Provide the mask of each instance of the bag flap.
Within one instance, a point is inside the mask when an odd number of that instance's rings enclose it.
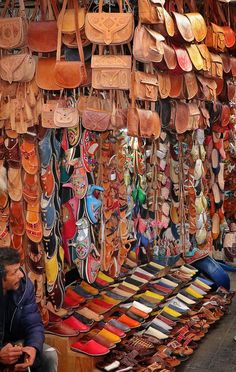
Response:
[[[57,47],[57,32],[58,34],[57,26],[57,22],[55,21],[40,21],[38,22],[33,22],[29,23],[28,30],[28,45],[30,49],[36,52],[49,52],[56,51]]]
[[[59,90],[61,89],[56,82],[54,74],[54,70],[56,62],[56,58],[39,58],[38,61],[36,69],[36,74],[35,78],[37,86],[42,89],[49,90]]]
[[[199,50],[195,44],[189,44],[191,45],[186,45],[186,48],[192,62],[192,63],[197,70],[202,70],[204,65],[204,62],[200,52],[199,51]]]
[[[86,81],[86,71],[85,67],[83,63],[79,61],[69,62],[61,60],[60,61],[56,61],[54,72],[55,80],[58,85],[63,88],[70,88],[70,89],[79,87],[81,85]]]
[[[189,103],[189,112],[190,116],[200,115],[200,111],[198,107],[197,103],[196,103],[193,102]]]
[[[86,129],[93,130],[104,131],[108,129],[110,123],[111,117],[111,113],[109,112],[93,109],[85,109],[83,112],[82,117],[83,121],[83,125]]]
[[[131,56],[121,55],[104,55],[100,56],[96,55],[93,55],[91,61],[91,67],[94,68],[107,68],[111,69],[115,68],[124,69],[131,69]]]
[[[186,72],[190,72],[192,69],[192,65],[191,61],[187,52],[184,48],[177,47],[176,45],[173,45],[173,47],[175,51],[177,58],[178,64],[181,69]]]
[[[221,64],[223,67],[223,62],[221,56],[217,54],[213,53],[210,53],[211,60],[212,62]]]
[[[218,26],[218,25],[211,22],[211,26],[213,31],[217,33],[222,33],[224,36],[224,29],[220,26]]]
[[[187,103],[179,102],[176,105],[176,106],[175,127],[178,134],[181,134],[187,131],[189,120],[189,107]],[[185,120],[182,119],[185,118]]]
[[[67,9],[65,12],[63,19],[64,20],[61,20],[61,12],[58,17],[57,22],[58,28],[62,21],[62,32],[63,33],[72,33],[76,31],[75,22],[75,16],[74,14],[75,10],[73,9]],[[81,29],[84,27],[85,21],[85,8],[81,7],[79,7],[78,12],[78,17],[79,29]]]
[[[63,108],[59,108],[57,107],[54,112],[54,121],[56,126],[63,127],[75,126],[78,122],[79,119],[78,112],[77,108],[69,107]]]
[[[17,54],[6,56],[0,59],[0,69],[4,71],[9,75],[12,75],[19,67],[30,55],[26,53],[21,53],[23,54]],[[31,58],[33,58],[32,55]]]
[[[189,19],[184,15],[179,13],[173,12],[172,13],[174,16],[176,24],[180,34],[185,41],[190,42],[194,40],[194,37],[191,24]]]
[[[146,31],[154,38],[156,42],[161,42],[165,41],[165,37],[161,34],[153,30],[146,27],[145,26]]]
[[[194,12],[190,13],[186,13],[185,15],[190,21],[192,28],[193,33],[195,38],[197,42],[200,42],[204,40],[207,34],[207,27],[205,21],[203,17],[200,13]]]
[[[185,73],[184,76],[185,81],[185,85],[187,92],[187,99],[191,99],[195,97],[197,95],[198,91],[198,85],[195,73],[193,72],[188,72],[190,73]]]
[[[86,34],[89,39],[93,41],[93,37],[92,32],[88,32],[88,25],[94,29],[102,33],[103,37],[104,43],[108,45],[112,43],[114,39],[115,34],[122,30],[122,38],[126,39],[130,39],[132,37],[134,24],[133,17],[133,13],[87,13],[85,26],[86,28]]]
[[[136,81],[141,83],[153,85],[158,86],[158,80],[156,76],[155,75],[142,72],[136,71],[135,74],[135,79]]]

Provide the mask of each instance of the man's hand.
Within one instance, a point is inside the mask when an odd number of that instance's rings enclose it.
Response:
[[[19,358],[22,354],[23,350],[22,352],[23,347],[21,345],[17,345],[13,346],[13,345],[9,343],[5,345],[5,346],[1,348],[0,353],[0,361],[2,364],[9,365],[16,363]]]
[[[28,367],[32,366],[35,360],[37,350],[33,347],[27,346],[22,348],[22,352],[25,353],[24,363],[18,364],[15,365],[15,371],[25,371],[27,368]]]

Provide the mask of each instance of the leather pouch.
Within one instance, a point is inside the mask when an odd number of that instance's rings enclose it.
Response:
[[[67,128],[76,127],[74,126],[78,125],[79,119],[78,111],[77,108],[73,107],[58,107],[58,104],[54,112],[54,122],[56,127]]]
[[[47,100],[46,103],[43,103],[42,106],[41,120],[43,128],[56,128],[56,126],[54,122],[54,112],[57,106],[57,100]]]
[[[0,20],[0,48],[4,49],[8,49],[19,48],[26,46],[27,32],[27,22],[25,12],[24,0],[19,0],[20,9],[20,13],[18,17],[5,17],[8,7],[9,9],[10,1],[6,1]]]
[[[28,82],[32,80],[35,72],[35,61],[32,55],[28,53],[17,54],[7,55],[3,56],[0,61],[0,75],[1,79],[7,81],[11,84],[13,82]]]
[[[216,92],[217,86],[216,82],[212,79],[205,77],[201,75],[197,75],[197,78],[199,83],[198,98],[211,101],[212,100],[216,101]]]
[[[105,131],[109,129],[111,118],[111,112],[103,110],[94,109],[90,108],[88,108],[83,111],[82,120],[84,128],[95,131]]]
[[[39,88],[47,90],[59,90],[61,89],[58,85],[55,79],[54,72],[56,61],[55,57],[50,57],[52,58],[39,58],[38,61],[36,69],[36,75],[35,80],[36,78],[36,84],[37,84]]]
[[[92,87],[96,89],[114,89],[129,90],[131,83],[131,56],[123,55],[93,55],[91,60],[92,74]]]
[[[120,13],[106,13],[102,11],[103,0],[99,0],[99,13],[87,13],[85,23],[85,32],[88,39],[93,43],[101,45],[116,45],[125,44],[130,42],[133,36],[134,28],[134,21],[132,12],[123,13],[122,8],[122,1],[118,0],[119,7]]]

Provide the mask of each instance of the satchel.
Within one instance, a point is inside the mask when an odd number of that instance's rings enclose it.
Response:
[[[27,33],[27,22],[25,12],[24,0],[19,0],[20,9],[20,13],[18,17],[12,17],[0,18],[0,48],[5,49],[11,49],[24,47],[26,45]],[[5,17],[7,10],[10,5],[10,0],[7,0],[4,7],[1,17]]]
[[[133,45],[133,54],[136,60],[144,63],[157,62],[161,62],[163,58],[164,52],[164,48],[163,43],[165,39],[161,34],[144,26],[139,24],[135,29]]]
[[[207,47],[215,49],[216,51],[220,51],[222,52],[224,51],[226,46],[225,41],[224,29],[220,26],[217,25],[213,23],[211,23],[211,24],[207,29],[207,33],[205,41],[205,43]]]
[[[75,9],[74,13],[76,29],[77,46],[79,51],[80,61],[69,61],[61,60],[61,46],[62,28],[64,16],[68,0],[64,0],[62,9],[60,14],[58,26],[59,26],[58,31],[58,36],[57,53],[56,62],[54,70],[54,75],[56,83],[59,87],[73,89],[71,88],[76,88],[80,86],[86,82],[87,78],[83,51],[79,28],[78,9],[78,4],[76,0],[73,0],[74,8]]]
[[[130,42],[133,36],[134,28],[134,20],[132,12],[123,13],[122,8],[122,1],[118,0],[119,8],[119,13],[108,13],[102,12],[103,0],[99,0],[99,13],[87,13],[85,21],[85,32],[88,39],[93,43],[101,45],[118,45],[125,44]]]
[[[62,89],[57,85],[57,83],[55,79],[54,72],[56,61],[55,57],[50,57],[52,58],[39,58],[38,61],[36,69],[36,83],[39,88],[46,90],[58,90]]]
[[[57,100],[52,100],[48,99],[45,104],[44,102],[42,105],[42,109],[41,118],[42,127],[47,128],[55,128],[57,127],[54,122],[54,112],[56,108],[58,103]]]
[[[35,70],[35,61],[32,55],[28,53],[17,54],[7,55],[3,56],[0,60],[0,75],[1,79],[7,81],[11,84],[13,82],[28,82],[32,80],[34,76]]]
[[[151,101],[156,101],[158,96],[158,81],[157,77],[153,74],[137,71],[132,72],[133,78],[133,85],[132,89],[135,100],[136,99]]]
[[[128,108],[127,123],[127,132],[128,136],[140,137],[149,138],[159,138],[161,130],[161,125],[159,116],[157,112],[149,110],[140,109],[133,107]]]
[[[92,87],[95,89],[108,89],[129,90],[131,83],[131,56],[125,55],[93,55],[91,60],[92,76]]]
[[[82,124],[84,128],[93,131],[105,131],[109,129],[111,118],[111,112],[108,111],[95,109],[91,108],[88,108],[83,111],[82,118]]]
[[[62,103],[61,97],[62,99],[62,94],[61,92],[59,100],[54,112],[54,123],[56,127],[65,128],[69,128],[77,126],[79,122],[79,114],[74,102],[73,101],[73,105],[70,98],[70,102],[69,100],[63,101],[64,105],[60,104]]]
[[[46,53],[56,51],[57,47],[57,24],[56,20],[46,20],[46,15],[48,9],[49,12],[48,6],[52,7],[56,19],[59,13],[56,5],[55,0],[50,1],[50,0],[47,1],[47,5],[45,10],[44,2],[43,0],[39,0],[40,7],[41,13],[41,18],[38,22],[33,20],[29,23],[28,30],[28,45],[31,50],[40,53],[44,52]]]

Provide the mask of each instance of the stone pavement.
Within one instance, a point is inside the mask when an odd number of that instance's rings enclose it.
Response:
[[[230,313],[226,315],[218,322],[212,326],[207,334],[199,344],[198,348],[190,358],[189,360],[181,364],[176,370],[176,372],[236,372],[236,343],[233,339],[233,336],[236,335],[236,295],[230,308]],[[231,288],[236,290],[236,273],[230,273],[231,281]]]

